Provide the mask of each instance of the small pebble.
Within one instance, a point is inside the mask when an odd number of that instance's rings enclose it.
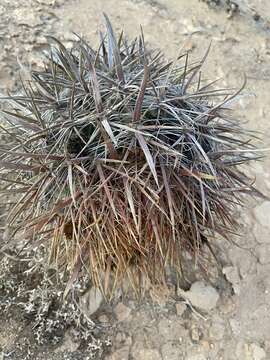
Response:
[[[118,303],[115,308],[115,313],[118,321],[121,322],[127,319],[129,316],[131,312],[131,309],[122,303]]]

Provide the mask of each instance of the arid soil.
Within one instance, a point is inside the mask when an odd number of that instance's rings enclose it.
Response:
[[[98,358],[112,360],[270,360],[270,201],[248,202],[246,209],[237,214],[242,223],[241,236],[232,238],[239,246],[217,239],[220,244],[223,276],[219,275],[212,284],[185,297],[181,291],[176,294],[170,286],[166,291],[160,288],[158,297],[153,291],[150,297],[138,303],[132,298],[119,296],[112,305],[104,304],[98,294],[92,295],[92,305],[84,302],[84,310],[90,318],[96,309],[93,319],[98,325],[93,334],[96,340],[91,342],[87,336],[83,347],[74,334],[75,319],[62,332],[58,340],[39,345],[33,335],[34,325],[30,318],[24,317],[16,310],[7,312],[8,307],[0,307],[0,359],[85,359]],[[270,2],[266,0],[238,0],[233,1],[203,0],[20,0],[2,0],[0,4],[0,89],[2,93],[17,88],[20,64],[38,67],[42,64],[41,50],[46,47],[46,35],[50,34],[59,38],[68,46],[75,38],[73,31],[83,36],[96,45],[100,29],[104,27],[102,12],[108,13],[117,33],[123,28],[130,39],[138,34],[142,24],[147,44],[162,49],[168,58],[176,57],[180,49],[189,50],[192,58],[202,57],[211,41],[211,51],[204,68],[204,77],[212,80],[220,78],[220,86],[240,88],[246,75],[247,85],[235,105],[237,116],[251,128],[262,133],[259,147],[270,148]],[[266,150],[264,161],[256,163],[248,171],[255,179],[259,189],[270,196],[270,155]],[[1,281],[6,283],[12,280],[15,287],[19,277],[6,279],[2,260]],[[25,267],[16,265],[15,270],[23,277]],[[11,295],[16,291],[10,288]]]

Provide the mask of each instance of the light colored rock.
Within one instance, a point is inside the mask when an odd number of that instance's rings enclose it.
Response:
[[[176,311],[177,315],[181,317],[187,308],[187,305],[182,302],[177,302],[175,306],[176,306]]]
[[[235,350],[236,359],[241,360],[253,360],[250,351],[248,344],[245,344],[242,340],[238,342],[236,346],[236,352]]]
[[[231,329],[234,335],[240,335],[241,331],[241,325],[239,321],[235,319],[230,319],[229,321]]]
[[[106,360],[127,360],[129,359],[130,347],[128,346],[123,346],[122,348],[117,350],[112,354],[110,354],[107,358],[106,356]]]
[[[143,348],[139,349],[136,349],[133,353],[133,358],[137,360],[162,360],[162,358],[158,350],[156,349],[148,349]]]
[[[214,340],[218,341],[222,340],[224,336],[225,330],[224,322],[223,322],[221,318],[219,321],[215,321],[213,322],[211,328],[210,326],[209,335],[211,340]]]
[[[237,267],[233,266],[227,266],[222,269],[222,271],[228,281],[232,284],[233,288],[235,294],[239,295],[240,293],[241,286],[241,282],[238,271]]]
[[[254,360],[261,360],[266,359],[266,354],[265,350],[261,347],[254,343],[253,342],[250,346],[251,352],[252,350],[252,355]]]
[[[242,279],[246,279],[250,274],[254,272],[256,267],[256,263],[254,260],[254,256],[251,254],[245,249],[236,248],[235,246],[232,246],[229,251],[228,253],[230,261],[236,266]],[[246,237],[245,241],[246,243],[250,243],[252,241],[251,237]],[[259,227],[262,228],[262,226]],[[244,243],[243,246],[245,246]]]
[[[169,341],[178,341],[180,337],[185,337],[187,334],[187,330],[181,325],[179,321],[176,321],[179,319],[170,319],[164,318],[159,321],[158,326],[158,331],[164,342]]]
[[[129,335],[128,337],[124,332],[118,332],[115,337],[115,346],[118,348],[122,347],[124,345],[131,345],[132,343],[132,339]]]
[[[226,299],[222,304],[221,308],[222,314],[230,315],[234,314],[235,308],[236,308],[236,304],[235,299],[230,298],[226,298]]]
[[[206,356],[203,354],[195,354],[188,356],[186,360],[207,360]]]
[[[118,321],[121,322],[127,319],[129,316],[131,312],[131,309],[122,303],[118,303],[116,307],[115,308],[115,313]]]
[[[209,341],[203,340],[201,340],[199,346],[197,347],[203,349],[202,353],[203,352],[204,352],[208,354],[210,350],[211,351],[213,348],[213,344],[208,342]]]
[[[39,16],[31,9],[27,7],[17,7],[14,11],[13,16],[14,14],[14,18],[17,24],[22,25],[26,25],[30,27],[34,27],[42,23]]]
[[[56,1],[54,0],[36,0],[36,2],[42,5],[48,5],[52,6],[54,5]]]
[[[257,220],[261,225],[269,228],[270,226],[270,203],[269,200],[254,208],[254,214]]]
[[[236,349],[236,355],[237,359],[242,360],[262,360],[266,359],[266,353],[264,349],[258,345],[254,343],[250,344],[244,343],[243,341],[239,341],[237,344]]]
[[[209,311],[216,307],[217,303],[219,299],[219,295],[216,289],[202,281],[198,281],[194,283],[193,283],[189,291],[183,291],[182,289],[178,289],[178,295],[183,297],[191,302],[192,305],[201,309],[205,311]]]
[[[173,342],[168,342],[162,346],[161,352],[162,354],[162,359],[165,360],[179,360],[182,353],[180,347],[178,346]]]
[[[201,331],[198,327],[192,327],[191,331],[190,332],[190,336],[192,341],[196,343],[198,343],[201,339],[203,335]]]
[[[94,287],[93,287],[83,295],[80,299],[80,306],[81,310],[87,314],[89,316],[96,312],[99,308],[103,300],[103,296],[101,292],[98,288]]]
[[[269,228],[261,226],[262,225],[258,222],[256,222],[253,227],[252,231],[256,240],[259,244],[270,244],[270,239]]]
[[[256,248],[256,252],[258,257],[259,262],[263,265],[268,264],[270,263],[270,244],[266,244],[268,245],[262,245]]]
[[[107,315],[103,314],[98,317],[99,322],[104,324],[109,322],[109,319]]]

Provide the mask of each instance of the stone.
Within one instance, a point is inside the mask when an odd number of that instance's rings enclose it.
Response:
[[[209,311],[216,307],[217,303],[219,299],[219,295],[216,289],[210,285],[209,285],[202,281],[197,281],[192,284],[192,285],[189,291],[183,291],[182,289],[178,289],[178,295],[190,301],[192,305],[193,306],[205,311]]]
[[[235,299],[230,298],[226,298],[225,301],[223,298],[223,302],[221,308],[221,313],[226,315],[230,315],[234,314],[236,307]]]
[[[132,340],[130,336],[128,336],[123,332],[118,332],[115,337],[115,346],[118,348],[122,347],[124,345],[130,345],[132,344]]]
[[[169,342],[165,344],[164,344],[161,349],[162,357],[163,360],[179,360],[182,353],[179,347],[173,342]]]
[[[200,329],[196,327],[194,327],[190,330],[190,334],[191,340],[195,343],[197,343],[202,339],[203,335]]]
[[[107,315],[103,314],[98,317],[98,321],[103,324],[109,323],[109,319]]]
[[[123,346],[123,347],[117,350],[113,353],[106,357],[106,360],[127,360],[129,359],[130,347],[128,346]]]
[[[143,348],[139,349],[137,348],[132,354],[134,359],[139,360],[162,360],[162,358],[158,350],[156,349],[151,348],[149,349]]]
[[[101,292],[98,288],[94,287],[93,287],[83,295],[80,299],[80,306],[81,310],[87,314],[89,316],[95,313],[99,308],[103,300],[103,296]]]
[[[14,11],[13,16],[14,14],[14,18],[17,24],[21,25],[25,25],[29,27],[34,27],[41,24],[42,23],[40,18],[34,11],[29,8],[25,7],[17,7]]]
[[[227,266],[222,269],[222,271],[228,281],[231,283],[235,294],[239,295],[240,293],[241,286],[241,282],[238,271],[237,267],[233,266]]]
[[[270,244],[266,245],[262,245],[256,248],[256,252],[258,257],[258,261],[263,265],[268,264],[270,263]]]
[[[266,359],[266,354],[265,350],[261,347],[254,343],[253,342],[250,346],[250,347],[252,354],[254,360],[261,360]]]
[[[237,359],[242,360],[242,359],[247,360],[262,360],[266,359],[266,353],[264,349],[258,345],[254,343],[251,344],[245,343],[241,341],[237,343],[236,350],[235,354],[236,354]]]
[[[228,253],[230,261],[236,266],[239,272],[239,276],[243,279],[247,278],[248,276],[256,270],[256,263],[254,260],[254,255],[252,255],[247,251],[244,249],[240,249],[232,246]],[[253,240],[249,237],[248,236],[245,240],[246,244],[251,242]]]
[[[269,228],[270,226],[270,203],[268,200],[260,205],[254,208],[254,213],[255,217],[257,220],[261,225]]]
[[[250,353],[249,353],[247,345],[241,340],[237,343],[235,351],[236,359],[241,360],[245,359],[250,360],[252,360],[251,356],[250,358]]]
[[[178,316],[182,316],[186,309],[187,309],[187,305],[186,304],[182,302],[177,302],[175,306],[176,306],[176,312]]]
[[[235,319],[230,319],[229,322],[231,329],[234,335],[240,335],[241,333],[241,325],[239,321]]]
[[[211,326],[209,331],[209,335],[211,340],[219,341],[223,339],[225,331],[225,326],[223,321],[221,318],[216,321],[213,321],[212,325]]]
[[[183,327],[185,326],[181,325],[179,321],[177,321],[177,317],[174,321],[174,319],[170,319],[164,318],[159,321],[158,326],[158,331],[164,342],[167,341],[178,341],[180,337],[185,337],[187,333],[187,330]]]
[[[188,360],[207,360],[206,356],[203,354],[194,354],[189,356],[185,359]]]
[[[254,226],[253,227],[252,231],[257,242],[257,243],[262,244],[270,244],[270,239],[269,228],[263,227],[259,222],[255,222]]]
[[[57,1],[53,0],[36,0],[36,2],[42,5],[46,5],[51,6],[55,5],[55,2]]]
[[[118,303],[115,308],[115,313],[118,321],[121,322],[127,319],[129,316],[131,312],[131,309],[122,303]]]
[[[200,343],[200,348],[202,348],[206,353],[210,353],[208,352],[211,351],[211,348],[212,350],[214,345],[205,340],[202,340]]]

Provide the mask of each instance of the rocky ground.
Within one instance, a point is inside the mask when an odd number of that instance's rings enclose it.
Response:
[[[86,291],[75,308],[59,305],[59,292],[51,290],[51,282],[41,274],[43,268],[35,265],[34,278],[23,264],[1,257],[0,286],[0,359],[83,359],[100,358],[110,360],[222,360],[270,360],[270,202],[253,202],[247,203],[246,209],[239,214],[242,224],[242,237],[231,239],[237,242],[238,246],[217,239],[220,243],[223,275],[216,276],[211,284],[206,284],[199,278],[188,291],[180,290],[176,293],[170,283],[166,289],[152,289],[149,296],[139,303],[130,296],[123,297],[120,292],[111,305],[105,304],[98,292]],[[247,86],[235,107],[239,117],[251,127],[262,132],[262,141],[259,146],[269,147],[270,79],[270,4],[268,0],[120,0],[116,1],[110,0],[2,0],[0,6],[0,91],[5,92],[18,86],[20,64],[38,67],[43,62],[39,52],[46,47],[46,35],[53,34],[69,45],[74,39],[73,31],[83,35],[93,43],[97,43],[98,30],[103,27],[102,11],[109,15],[117,31],[123,28],[131,39],[139,32],[142,24],[147,43],[164,50],[168,57],[174,57],[182,46],[195,58],[203,54],[211,41],[211,52],[204,69],[205,77],[209,79],[221,78],[221,85],[240,87],[246,74]],[[258,187],[270,195],[270,158],[267,152],[265,161],[254,165],[250,172],[256,179]],[[49,315],[48,308],[53,309]]]

